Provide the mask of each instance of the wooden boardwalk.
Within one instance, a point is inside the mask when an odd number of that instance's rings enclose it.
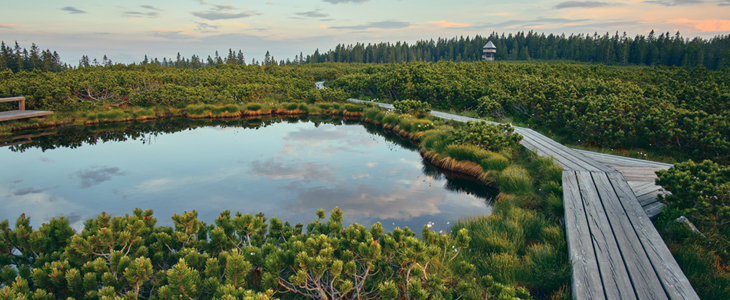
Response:
[[[12,102],[19,101],[19,106],[18,104],[19,110],[5,111],[0,112],[0,121],[3,121],[28,118],[40,117],[53,114],[53,111],[41,111],[25,110],[25,97],[11,97],[9,98],[0,98],[0,103],[7,102]]]
[[[551,157],[563,168],[563,185],[566,231],[571,262],[573,266],[572,279],[572,291],[574,299],[700,299],[697,295],[648,217],[657,215],[661,208],[661,203],[656,202],[656,194],[665,192],[654,184],[655,170],[668,169],[671,165],[630,158],[568,148],[528,128],[516,127],[516,131],[523,136],[522,145],[542,156]],[[483,121],[476,119],[433,111],[432,115],[445,119],[461,121]],[[384,108],[393,109],[393,105],[375,103]],[[367,102],[355,99],[347,99],[354,102]]]

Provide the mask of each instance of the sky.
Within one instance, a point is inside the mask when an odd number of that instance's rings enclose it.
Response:
[[[268,50],[277,60],[292,58],[299,53],[310,54],[316,49],[327,51],[340,44],[391,42],[455,37],[531,31],[548,34],[612,33],[625,32],[630,36],[645,35],[652,30],[674,34],[677,30],[685,37],[711,37],[730,34],[730,0],[675,0],[539,1],[443,0],[287,0],[274,1],[196,0],[110,0],[104,1],[82,0],[28,0],[24,1],[5,1],[0,12],[0,40],[29,48],[33,42],[43,49],[58,51],[63,61],[76,65],[83,54],[100,60],[105,54],[114,62],[130,63],[142,61],[145,55],[158,58],[197,55],[204,58],[218,51],[223,57],[229,49],[242,50],[247,62],[254,58],[261,61]]]

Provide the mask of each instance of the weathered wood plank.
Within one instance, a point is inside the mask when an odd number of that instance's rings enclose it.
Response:
[[[661,213],[661,209],[665,206],[663,203],[654,201],[656,202],[654,202],[645,206],[642,206],[642,208],[647,215],[650,219],[654,219],[656,217]]]
[[[654,182],[650,181],[627,181],[631,188],[631,189],[635,191],[639,189],[645,188],[651,186],[656,185]]]
[[[577,175],[581,193],[592,238],[604,289],[608,299],[637,299],[629,278],[628,273],[609,222],[595,186],[590,172],[584,171],[577,171]]]
[[[639,202],[641,206],[645,206],[651,204],[655,202],[657,202],[657,196],[660,194],[657,192],[653,192],[655,193],[650,193],[637,197],[637,199]]]
[[[653,185],[649,185],[651,186],[646,186],[640,189],[634,189],[634,195],[638,197],[641,196],[652,193],[662,190],[662,188],[661,186]]]
[[[585,164],[573,153],[568,152],[570,149],[559,144],[555,143],[550,143],[540,138],[536,138],[537,133],[529,129],[522,128],[519,132],[523,135],[524,139],[528,139],[529,143],[533,144],[548,154],[548,156],[554,157],[561,165],[564,169],[575,170],[602,171],[602,170],[591,165]]]
[[[11,120],[27,118],[40,117],[53,114],[53,112],[49,111],[45,111],[23,110],[14,110],[12,111],[6,111],[0,112],[0,121],[4,121]]]
[[[590,231],[579,188],[575,172],[573,171],[563,171],[563,186],[565,217],[565,223],[570,259],[572,266],[572,292],[574,299],[605,299],[605,294],[603,290],[600,274],[596,272],[599,268],[597,262]]]
[[[574,149],[574,150],[579,152],[596,160],[606,164],[610,166],[643,166],[650,167],[669,168],[674,165],[670,164],[664,163],[645,160],[628,157],[614,155],[584,150]]]
[[[610,225],[606,230],[612,230],[631,281],[631,287],[635,292],[639,299],[668,299],[662,288],[656,273],[653,268],[633,227],[629,222],[623,207],[606,174],[596,172],[591,174]]]
[[[580,170],[598,171],[609,172],[615,171],[614,170],[590,158],[553,140],[531,129],[523,128],[518,128],[518,132],[523,133],[521,132],[529,133],[536,141],[538,143],[546,147],[550,147],[575,163],[583,167],[576,170]]]
[[[651,222],[649,218],[633,195],[627,183],[619,173],[609,173],[608,176],[621,202],[624,207],[629,220],[635,229],[638,236],[650,260],[656,271],[660,281],[670,299],[699,299],[699,298],[659,234]]]

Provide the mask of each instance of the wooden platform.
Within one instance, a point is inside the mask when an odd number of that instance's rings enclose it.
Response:
[[[10,120],[30,118],[37,117],[41,117],[53,114],[53,111],[45,111],[23,110],[14,110],[12,111],[6,111],[0,112],[0,121],[5,121]]]
[[[0,103],[11,102],[18,102],[18,110],[6,111],[0,112],[0,121],[3,121],[28,118],[39,117],[54,114],[50,111],[39,111],[25,110],[25,97],[9,97],[7,98],[0,98]]]
[[[574,299],[700,299],[651,222],[649,215],[655,216],[661,211],[661,203],[656,202],[656,194],[665,192],[654,184],[656,170],[668,169],[671,165],[648,161],[568,148],[528,128],[516,127],[516,131],[523,136],[522,145],[540,155],[553,158],[563,169],[563,185],[566,231],[571,262],[573,266],[572,281],[572,291]],[[433,111],[432,115],[445,119],[461,121],[482,121],[476,119]],[[377,104],[391,110],[393,105]],[[347,99],[356,102],[365,102],[357,99]]]

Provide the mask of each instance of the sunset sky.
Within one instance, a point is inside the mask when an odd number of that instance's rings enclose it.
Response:
[[[75,65],[83,54],[100,59],[104,54],[116,62],[128,63],[141,61],[146,53],[150,58],[175,57],[178,53],[189,58],[193,53],[204,58],[218,50],[222,55],[230,49],[243,51],[247,61],[253,58],[261,60],[268,49],[277,60],[292,58],[298,53],[310,54],[316,49],[325,50],[332,49],[339,43],[368,43],[404,41],[411,43],[421,39],[462,36],[488,35],[492,32],[511,33],[530,30],[547,34],[611,33],[646,34],[653,29],[659,32],[681,33],[685,37],[711,37],[730,34],[730,0],[567,1],[399,0],[283,0],[274,2],[221,0],[202,1],[184,0],[108,1],[74,0],[60,1],[31,0],[27,1],[5,1],[0,12],[0,39],[6,43],[17,43],[28,49],[33,42],[45,49],[58,51],[63,61]]]

